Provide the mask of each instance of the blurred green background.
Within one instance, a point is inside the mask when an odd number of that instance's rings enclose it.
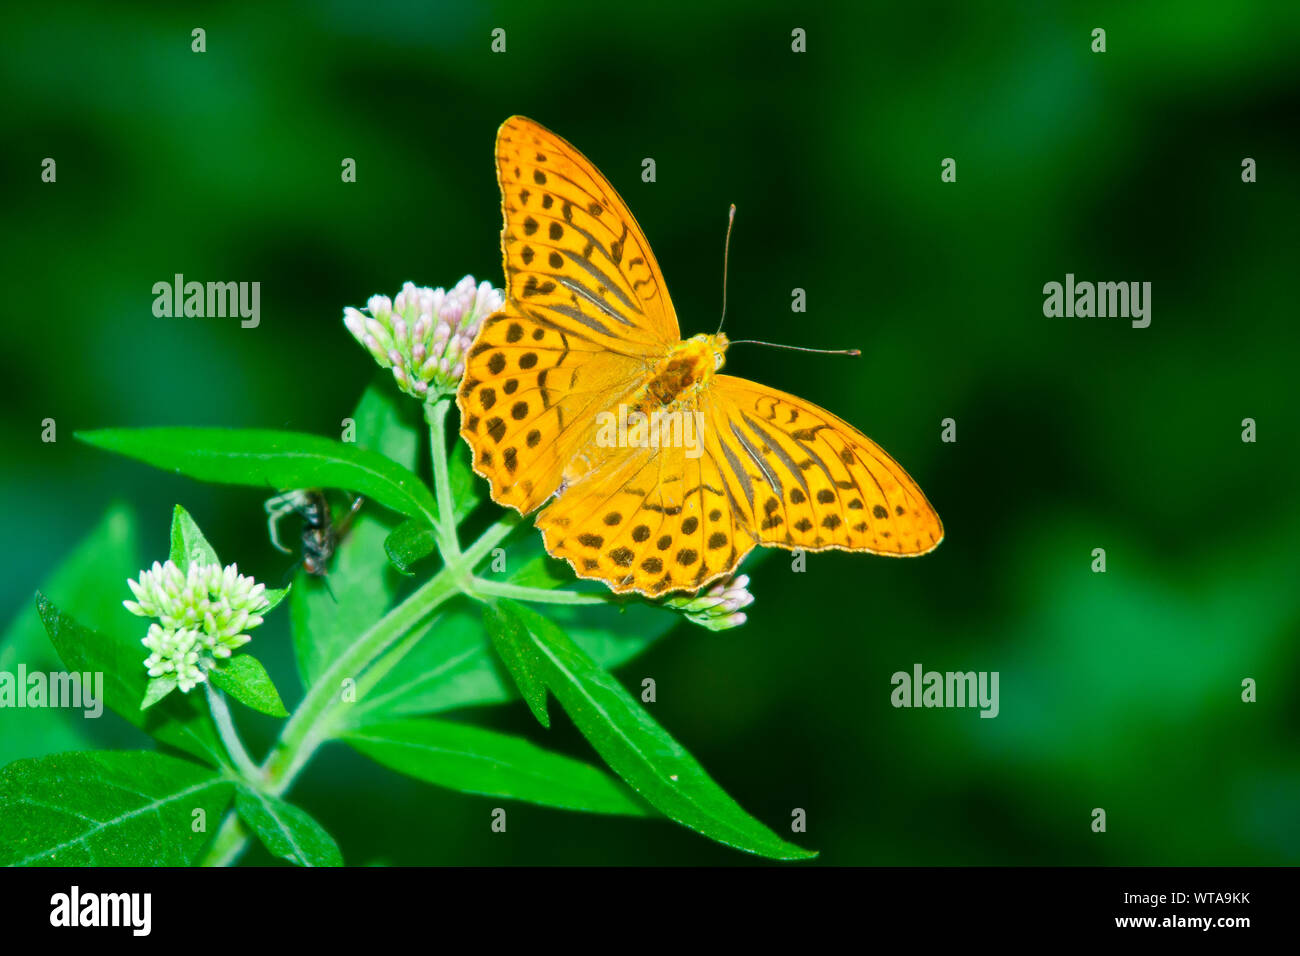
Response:
[[[800,575],[781,551],[755,566],[749,625],[716,635],[685,625],[619,672],[626,686],[657,679],[657,717],[748,811],[785,833],[792,808],[805,808],[820,864],[1292,864],[1299,861],[1300,600],[1295,287],[1300,196],[1300,6],[1284,3],[802,5],[759,1],[731,10],[687,2],[593,8],[563,3],[48,4],[4,11],[3,267],[5,274],[4,562],[0,607],[31,623],[32,593],[115,501],[128,501],[142,523],[141,563],[164,556],[172,503],[188,507],[228,561],[277,584],[286,562],[267,542],[259,492],[176,479],[75,442],[76,429],[172,424],[291,428],[336,435],[374,368],[341,326],[341,308],[402,284],[450,285],[466,272],[501,283],[492,137],[508,114],[525,113],[570,139],[608,175],[637,215],[665,271],[686,336],[716,327],[727,203],[738,204],[727,327],[731,336],[864,350],[859,360],[735,348],[728,370],[805,396],[855,423],[903,462],[941,513],[948,539],[919,561],[814,554]],[[488,832],[490,800],[425,787],[332,746],[303,777],[295,797],[337,836],[349,863],[745,863],[751,860],[667,822],[599,818],[512,804],[508,837]],[[261,327],[244,331],[236,319],[155,319],[151,287],[179,272],[191,279],[261,281]],[[919,662],[928,669],[999,671],[1002,711],[892,709],[890,675]],[[1152,281],[1152,326],[1140,331],[1124,320],[1044,318],[1042,285],[1077,278]],[[565,719],[546,735],[518,703],[484,715],[486,722],[580,756],[590,752]],[[41,734],[0,712],[4,760],[65,748],[79,727]],[[257,635],[282,688],[293,689],[286,613]],[[98,740],[140,746],[119,720],[104,718]],[[807,289],[807,315],[790,314],[792,288]],[[807,54],[790,52],[792,28],[807,30]],[[1090,52],[1092,28],[1107,29],[1107,53]],[[207,30],[207,53],[191,53],[191,28]],[[39,181],[45,156],[57,159],[57,184]],[[340,182],[342,158],[356,158],[358,182]],[[1258,703],[1240,702],[1244,677],[1258,681]],[[1241,182],[1242,158],[1258,161],[1258,183]],[[957,183],[939,181],[944,157],[957,159]],[[507,53],[489,51],[493,28],[507,30]],[[1244,417],[1257,419],[1258,443],[1241,442]],[[58,443],[40,442],[44,418],[57,420]],[[657,160],[657,183],[641,182],[642,158]],[[1107,833],[1090,831],[1094,807],[1107,810]],[[1095,547],[1107,549],[1107,573],[1090,571]],[[946,417],[957,420],[957,443],[939,441]]]

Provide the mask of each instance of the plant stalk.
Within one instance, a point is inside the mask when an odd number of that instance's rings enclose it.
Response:
[[[360,698],[360,689],[373,685],[367,672],[388,651],[426,626],[441,605],[461,593],[480,599],[486,594],[537,602],[580,604],[605,603],[601,596],[525,587],[473,577],[473,569],[519,525],[521,517],[512,511],[489,528],[463,554],[459,548],[445,439],[445,425],[451,398],[444,397],[426,406],[438,512],[435,528],[445,566],[353,642],[313,684],[284,727],[279,738],[260,767],[253,765],[236,733],[224,700],[209,690],[209,697],[220,734],[245,781],[276,798],[285,794],[319,747],[332,737],[344,709]],[[228,812],[201,863],[210,866],[233,865],[246,848],[251,836],[232,809]]]

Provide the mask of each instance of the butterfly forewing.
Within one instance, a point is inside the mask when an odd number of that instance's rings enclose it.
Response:
[[[676,316],[662,275],[648,243],[626,204],[591,162],[565,140],[531,120],[516,116],[503,123],[497,137],[497,167],[503,210],[502,248],[507,278],[507,308],[521,311],[609,349],[637,354],[658,353],[681,337]]]
[[[464,436],[474,450],[474,469],[490,481],[493,500],[530,513],[561,487],[565,469],[592,440],[597,413],[616,407],[643,380],[646,357],[660,355],[680,334],[664,281],[645,237],[615,190],[581,153],[547,129],[522,117],[511,117],[497,132],[497,167],[503,210],[502,248],[507,284],[505,308],[486,321],[468,355],[464,380],[458,395]]]

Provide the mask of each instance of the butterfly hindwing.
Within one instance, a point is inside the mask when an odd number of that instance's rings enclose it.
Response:
[[[756,541],[737,519],[717,464],[707,453],[695,454],[687,448],[676,447],[616,449],[618,455],[596,455],[583,466],[590,468],[537,517],[548,553],[569,561],[579,576],[604,580],[616,592],[636,591],[652,597],[676,591],[695,591],[734,570]]]
[[[796,396],[733,376],[717,375],[709,386],[710,425],[705,434],[720,462],[733,497],[760,544],[810,550],[839,549],[897,556],[920,555],[934,549],[944,536],[937,513],[905,470],[874,442],[836,416]]]

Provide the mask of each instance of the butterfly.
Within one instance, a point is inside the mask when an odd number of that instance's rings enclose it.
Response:
[[[468,352],[457,401],[475,472],[489,481],[492,500],[535,518],[548,554],[568,561],[579,577],[601,580],[615,592],[647,595],[695,591],[731,573],[755,545],[814,551],[836,549],[906,557],[930,552],[944,537],[940,519],[916,483],[886,452],[851,425],[802,398],[720,372],[729,341],[721,332],[682,340],[673,304],[649,243],[623,199],[589,160],[565,140],[528,118],[514,116],[501,125],[495,143],[504,224],[501,239],[507,291],[502,310],[486,318]],[[647,441],[647,420],[658,416],[670,441]]]

